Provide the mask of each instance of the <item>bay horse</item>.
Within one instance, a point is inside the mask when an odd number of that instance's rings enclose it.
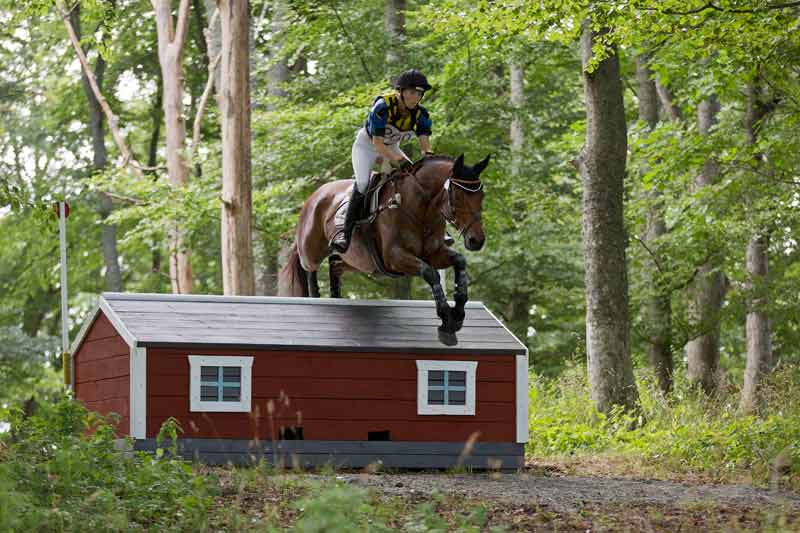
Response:
[[[379,192],[377,215],[369,222],[363,222],[356,226],[348,250],[343,254],[333,253],[328,243],[336,232],[335,215],[341,205],[349,199],[353,180],[340,180],[323,184],[307,199],[300,212],[294,241],[287,261],[279,275],[279,295],[319,297],[317,272],[325,258],[329,257],[331,297],[341,297],[340,277],[346,271],[389,274],[395,276],[421,276],[429,285],[436,304],[436,312],[442,323],[438,329],[440,341],[453,346],[457,341],[455,333],[462,328],[468,296],[468,280],[465,257],[445,245],[445,225],[449,222],[460,232],[467,250],[478,251],[483,247],[485,240],[481,211],[484,192],[479,176],[489,163],[489,156],[473,166],[465,165],[463,154],[454,160],[446,156],[428,156],[414,163],[408,171],[396,171],[388,177]],[[438,270],[449,267],[454,269],[454,308],[449,306],[442,288]]]

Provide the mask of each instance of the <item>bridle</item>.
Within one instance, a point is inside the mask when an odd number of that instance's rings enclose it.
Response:
[[[447,204],[443,208],[442,214],[446,221],[458,229],[456,222],[456,211],[458,207],[454,200],[453,190],[451,184],[469,193],[477,193],[483,189],[483,183],[479,180],[466,180],[452,177],[452,174],[444,183],[443,190],[447,191]],[[471,216],[469,222],[463,229],[459,230],[459,239],[470,229],[473,224],[482,220],[482,216],[480,210],[476,210],[471,212]]]
[[[428,197],[427,202],[432,206],[440,203],[439,197],[444,194],[446,201],[441,202],[441,207],[438,215],[457,229],[456,216],[457,206],[455,199],[452,185],[459,188],[468,193],[476,193],[484,189],[481,180],[467,180],[453,177],[451,171],[438,193]],[[397,198],[400,193],[396,193],[388,204],[380,206],[374,216],[386,209],[399,208],[400,212],[424,229],[425,235],[430,234],[429,222],[416,216],[403,207]],[[424,187],[413,170],[396,174],[390,177],[388,181],[396,187],[396,181],[401,178],[411,178],[418,190],[425,191]],[[475,210],[464,228],[459,231],[459,239],[477,222],[483,220],[480,210]]]

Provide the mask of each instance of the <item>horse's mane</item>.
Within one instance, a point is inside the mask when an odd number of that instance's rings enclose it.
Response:
[[[452,162],[455,160],[451,157],[446,155],[440,154],[435,154],[433,155],[429,155],[417,161],[413,164],[409,170],[410,172],[415,173],[420,169],[430,163],[443,161]]]

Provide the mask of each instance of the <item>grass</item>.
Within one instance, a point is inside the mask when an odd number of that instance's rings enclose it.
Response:
[[[263,462],[252,468],[213,468],[184,462],[175,456],[174,439],[180,429],[170,421],[163,426],[159,441],[162,447],[155,455],[119,451],[109,421],[85,411],[79,404],[67,400],[43,405],[34,416],[11,413],[12,431],[0,436],[0,531],[56,530],[139,531],[369,531],[642,530],[708,529],[785,531],[800,528],[798,513],[776,509],[731,508],[713,503],[689,505],[587,504],[574,509],[552,509],[536,501],[522,506],[493,500],[478,501],[454,494],[416,491],[393,496],[345,480],[329,467],[311,475],[279,469]],[[737,393],[729,388],[710,400],[698,394],[679,377],[672,397],[664,399],[646,375],[639,380],[642,412],[634,418],[618,412],[607,418],[596,414],[588,396],[584,368],[571,368],[557,380],[532,379],[529,454],[534,475],[577,473],[601,476],[659,477],[692,482],[752,482],[759,485],[778,484],[791,489],[800,488],[798,450],[800,434],[800,367],[784,367],[770,376],[759,416],[742,416],[736,411]],[[783,470],[775,478],[777,457],[784,457]]]
[[[533,462],[572,472],[597,469],[604,473],[649,476],[710,482],[750,482],[759,486],[778,485],[795,489],[800,488],[800,366],[786,366],[771,374],[766,384],[760,415],[743,415],[738,412],[738,390],[726,386],[714,398],[708,398],[691,387],[682,376],[678,375],[673,393],[666,399],[660,392],[652,378],[644,374],[638,381],[642,412],[633,416],[617,412],[608,417],[597,414],[589,397],[585,369],[577,367],[570,368],[556,381],[533,377],[530,391],[530,438],[526,452]]]

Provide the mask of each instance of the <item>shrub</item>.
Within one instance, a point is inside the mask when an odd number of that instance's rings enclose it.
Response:
[[[64,400],[54,405],[42,405],[35,416],[25,417],[19,410],[11,413],[12,431],[4,437],[4,450],[0,473],[0,530],[82,530],[183,529],[202,530],[207,527],[207,517],[213,502],[212,486],[204,478],[194,476],[189,465],[178,459],[123,451],[108,420],[86,411],[78,402]]]

